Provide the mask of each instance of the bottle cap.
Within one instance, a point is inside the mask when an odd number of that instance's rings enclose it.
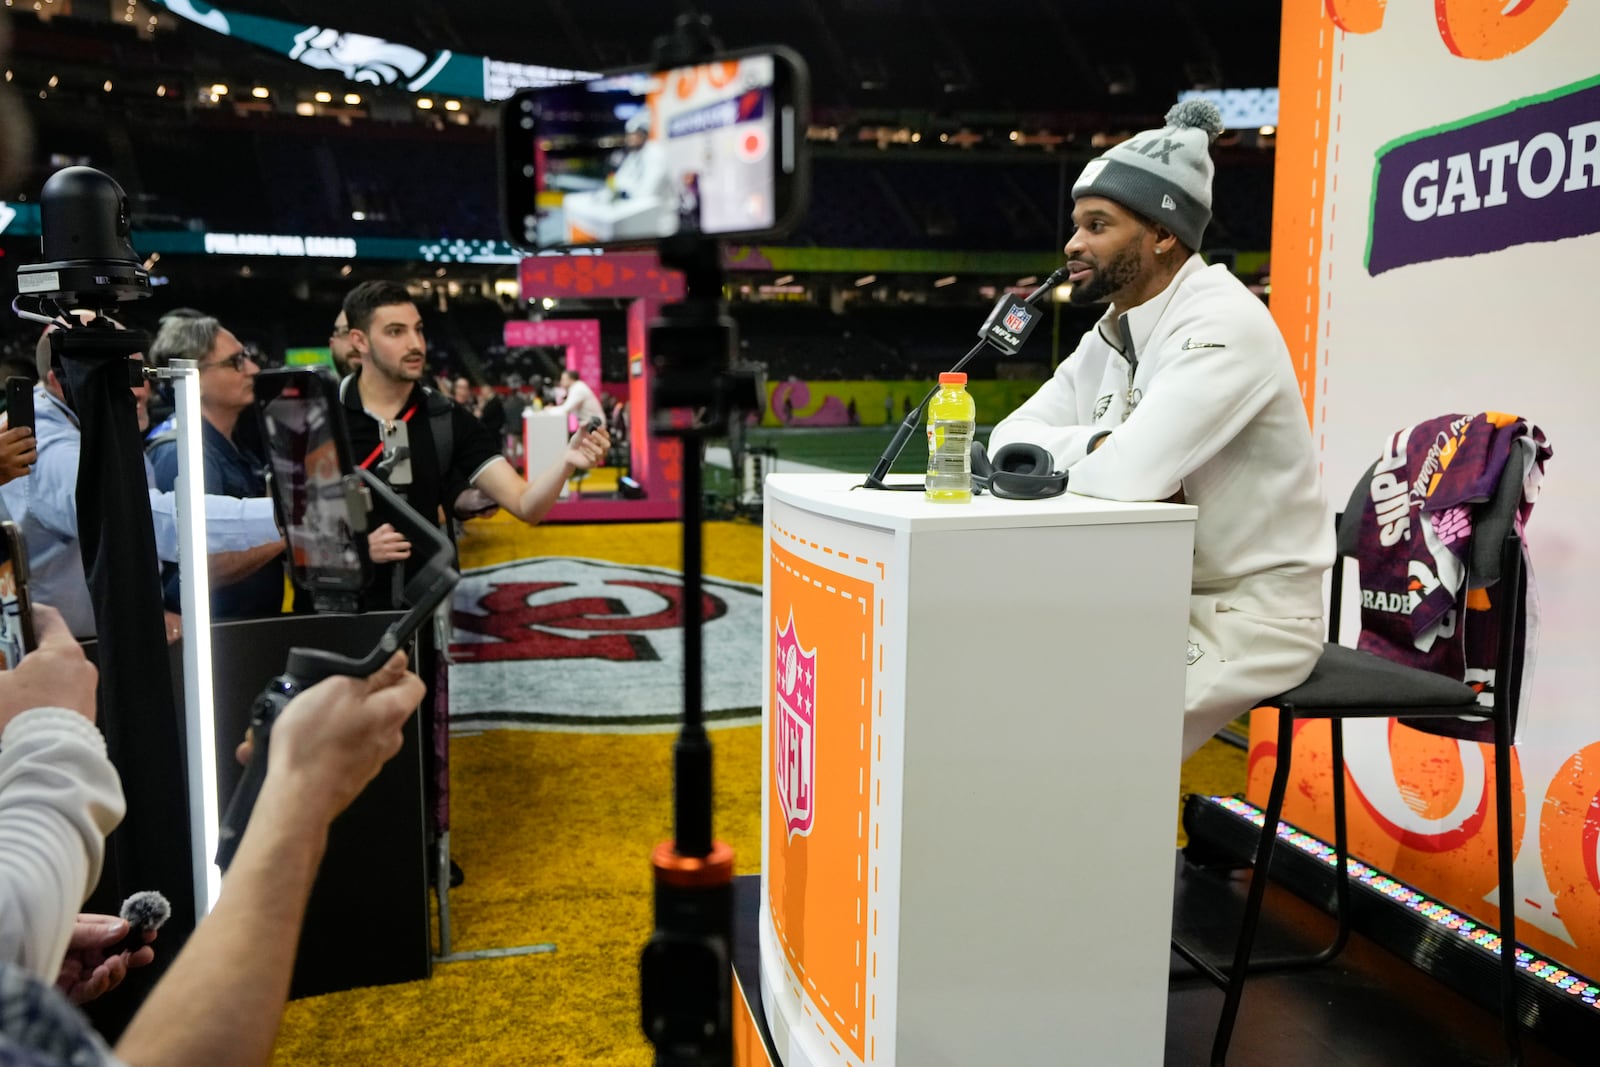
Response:
[[[965,385],[967,381],[967,375],[963,372],[941,372],[939,376],[939,383],[942,385]]]

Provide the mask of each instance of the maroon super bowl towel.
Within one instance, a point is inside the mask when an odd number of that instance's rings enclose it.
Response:
[[[1397,662],[1465,680],[1479,690],[1482,703],[1491,702],[1501,603],[1500,589],[1482,589],[1467,581],[1473,531],[1504,475],[1524,485],[1516,501],[1515,529],[1521,532],[1533,506],[1544,464],[1552,453],[1541,430],[1519,417],[1497,411],[1466,415],[1445,415],[1393,433],[1372,473],[1359,531],[1362,628],[1358,647]]]

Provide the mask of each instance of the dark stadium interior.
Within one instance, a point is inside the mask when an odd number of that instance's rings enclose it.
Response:
[[[798,0],[794,3],[533,0],[513,7],[488,0],[422,5],[355,0],[337,5],[338,29],[511,61],[597,70],[643,62],[678,10],[706,12],[725,47],[782,42],[805,57],[812,77],[812,192],[808,214],[777,246],[952,253],[1031,253],[1048,265],[1065,239],[1069,185],[1088,158],[1132,131],[1153,126],[1182,89],[1274,87],[1278,5],[1264,0],[1020,0],[1001,11],[951,0]],[[83,162],[111,173],[131,195],[135,230],[474,240],[500,238],[496,139],[499,104],[464,99],[458,112],[421,111],[401,88],[358,86],[184,21],[155,4],[93,5],[54,0],[35,11],[13,7],[9,80],[33,119],[37,141],[30,175],[8,198],[27,202],[59,166]],[[540,370],[546,355],[504,350],[502,324],[531,312],[504,292],[513,264],[168,256],[151,269],[161,287],[129,313],[135,320],[181,304],[212,310],[272,358],[288,348],[323,344],[340,296],[353,282],[382,275],[430,285],[435,345],[451,368],[495,384]],[[995,290],[1021,279],[977,272],[939,288],[930,274],[881,274],[869,289],[853,274],[805,273],[772,295],[773,275],[733,275],[732,297],[746,352],[767,364],[769,377],[926,378],[964,352]],[[1272,136],[1230,129],[1215,148],[1219,172],[1208,254],[1264,253],[1270,239]],[[621,306],[567,303],[531,314],[600,316],[607,379],[621,381],[626,359]],[[226,10],[319,25],[329,8],[301,0],[236,0]],[[0,235],[0,249],[15,263],[36,257],[35,242]],[[9,349],[31,346],[31,330],[12,319],[2,332]],[[1036,342],[1021,357],[1046,372],[1052,351]],[[305,112],[310,93],[333,89],[335,103]],[[362,91],[359,107],[336,102],[351,87]],[[215,82],[237,86],[230,96],[208,99]],[[266,86],[271,96],[253,100],[247,87]]]

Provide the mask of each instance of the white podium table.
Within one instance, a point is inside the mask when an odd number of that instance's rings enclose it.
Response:
[[[969,504],[934,504],[917,493],[855,490],[859,476],[778,474],[765,483],[763,813],[760,967],[762,1004],[784,1067],[1114,1064],[1131,1067],[1162,1062],[1194,508],[1105,501],[1071,495],[1024,503],[981,496]]]

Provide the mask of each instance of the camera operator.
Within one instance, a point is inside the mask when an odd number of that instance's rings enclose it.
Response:
[[[139,1010],[112,1055],[82,1015],[53,986],[77,925],[76,904],[96,879],[106,835],[120,822],[124,804],[120,784],[94,723],[96,673],[56,612],[36,610],[40,645],[11,672],[0,673],[0,858],[0,1029],[0,1062],[51,1065],[126,1064],[138,1067],[172,1064],[249,1067],[267,1063],[281,1019],[305,908],[327,842],[328,826],[401,747],[403,725],[423,693],[399,652],[369,679],[333,678],[317,684],[291,701],[274,726],[265,782],[214,911],[202,921]]]
[[[78,418],[65,402],[62,387],[51,364],[49,333],[58,327],[51,326],[41,337],[35,353],[42,384],[34,386],[38,456],[30,474],[0,487],[0,502],[18,525],[28,551],[34,601],[51,605],[61,612],[74,636],[84,639],[95,637],[94,612],[80,548],[76,491],[79,476],[81,433]],[[251,500],[206,496],[207,542],[213,566],[231,566],[230,553],[245,553],[264,544],[283,545],[270,499]],[[179,554],[174,494],[149,490],[158,554],[163,561],[175,562]],[[133,389],[143,430],[148,386],[142,383]],[[177,616],[168,616],[168,639],[179,637]]]

